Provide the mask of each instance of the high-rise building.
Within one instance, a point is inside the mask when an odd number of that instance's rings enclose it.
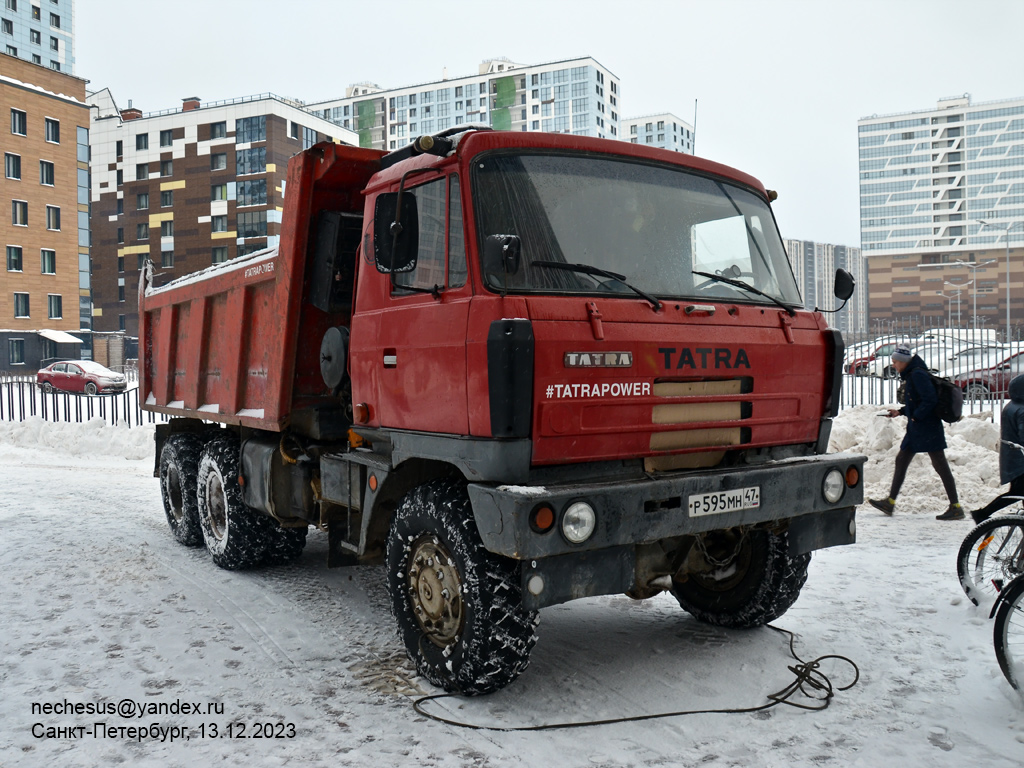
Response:
[[[1024,279],[1024,98],[973,104],[969,94],[940,100],[934,109],[859,119],[861,246],[869,261],[872,317],[881,320],[919,318],[924,325],[949,318],[947,302],[963,293],[977,324],[1004,325],[1008,302],[1014,326],[1024,320],[1024,292],[1007,293],[1007,277],[1011,289]]]
[[[2,206],[11,213],[0,216],[0,236],[5,241],[6,263],[0,279],[0,371],[32,370],[59,357],[77,357],[89,354],[88,338],[68,333],[90,328],[89,287],[89,114],[85,99],[85,80],[16,57],[0,53],[0,111],[10,124],[1,134],[6,174],[0,180]]]
[[[501,130],[554,132],[602,138],[621,138],[619,107],[621,97],[619,79],[592,57],[531,65],[518,64],[502,58],[486,60],[478,67],[478,74],[385,90],[374,83],[361,83],[347,88],[345,97],[307,105],[308,110],[358,133],[360,146],[390,151],[402,147],[419,135],[437,133],[463,125],[478,124]]]
[[[58,71],[74,75],[74,25],[73,0],[4,0],[0,11],[0,39],[4,45],[3,52],[10,56],[15,57]]]
[[[819,309],[831,312],[840,304],[833,292],[836,269],[845,269],[854,279],[856,288],[853,295],[843,308],[830,317],[830,325],[846,333],[861,333],[867,330],[868,285],[865,260],[859,248],[808,241],[784,239],[784,244],[807,310]]]
[[[661,114],[622,119],[622,139],[637,144],[643,144],[689,154],[694,154],[694,127],[671,113]]]
[[[119,110],[109,89],[89,94],[92,119],[92,163],[93,321],[96,331],[124,331],[130,336],[137,335],[137,291],[140,268],[148,258],[155,264],[158,284],[278,243],[280,233],[288,160],[292,155],[322,141],[356,142],[356,134],[308,112],[300,103],[269,94],[203,104],[198,98],[185,98],[181,107],[145,115],[131,104]]]

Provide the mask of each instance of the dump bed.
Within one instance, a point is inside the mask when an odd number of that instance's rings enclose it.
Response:
[[[361,222],[364,187],[379,166],[380,151],[321,143],[293,157],[289,164],[279,245],[186,276],[155,288],[151,263],[142,272],[139,290],[140,340],[140,385],[145,410],[278,431],[301,409],[313,409],[332,398],[320,373],[319,349],[322,338],[329,328],[349,325],[352,301],[335,301],[321,310],[307,300],[321,274],[315,274],[308,253],[315,245],[316,224],[323,212],[348,217],[353,228]],[[335,267],[352,276],[356,267],[356,236],[347,251],[339,250]]]

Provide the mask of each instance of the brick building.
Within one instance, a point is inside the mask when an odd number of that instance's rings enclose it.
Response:
[[[93,321],[96,331],[122,331],[137,336],[137,291],[140,267],[147,258],[155,263],[158,284],[256,250],[276,245],[279,239],[288,160],[292,155],[321,141],[357,142],[355,133],[306,112],[302,104],[269,94],[204,104],[197,98],[185,98],[180,108],[145,115],[130,104],[119,110],[109,89],[89,94],[92,119],[92,153]]]

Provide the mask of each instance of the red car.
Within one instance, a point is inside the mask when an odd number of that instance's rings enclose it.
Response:
[[[994,365],[954,376],[952,380],[963,389],[966,399],[985,399],[992,395],[1003,398],[1007,396],[1010,379],[1024,372],[1024,353],[1017,352],[1002,359]]]
[[[126,390],[127,383],[125,375],[116,373],[93,361],[76,360],[53,363],[37,372],[37,386],[47,393],[57,390],[92,395],[109,392],[122,392]]]

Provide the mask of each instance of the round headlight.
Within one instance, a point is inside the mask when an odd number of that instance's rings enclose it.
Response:
[[[592,507],[584,502],[575,502],[568,507],[563,516],[561,526],[563,534],[568,541],[575,544],[583,543],[593,534],[596,523],[596,515]]]
[[[841,471],[833,467],[826,475],[824,479],[822,491],[825,498],[829,503],[835,503],[839,501],[843,494],[845,486],[845,477]]]

